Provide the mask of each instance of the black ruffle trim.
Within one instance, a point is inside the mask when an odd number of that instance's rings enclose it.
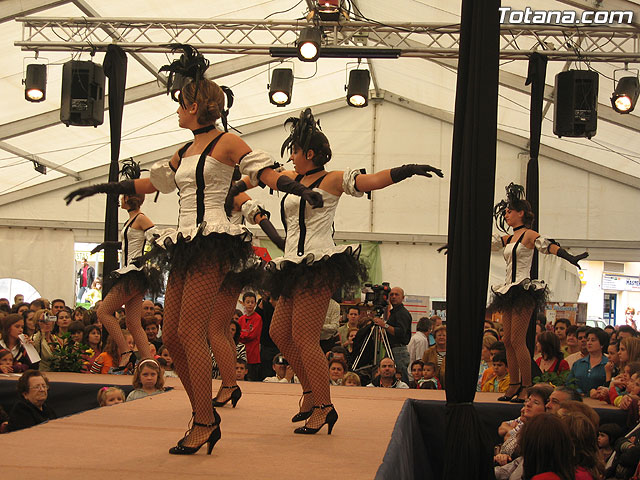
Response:
[[[217,266],[226,270],[239,271],[253,264],[252,260],[254,255],[250,240],[251,233],[240,235],[232,235],[224,233],[213,233],[206,235],[200,234],[188,241],[179,234],[176,244],[169,240],[165,241],[165,249],[155,249],[160,254],[151,260],[160,264],[163,268],[180,275],[201,267]]]
[[[289,262],[284,262],[278,269],[268,266],[266,270],[265,289],[271,296],[276,298],[280,296],[291,297],[297,289],[309,290],[329,286],[335,291],[341,288],[360,288],[367,278],[367,268],[352,251],[346,251],[322,259],[312,264]]]
[[[164,292],[164,280],[162,272],[157,268],[146,265],[142,270],[138,271],[133,270],[124,274],[114,271],[109,275],[113,280],[112,288],[116,285],[121,285],[124,289],[125,293],[129,294],[134,291],[140,292],[143,296],[147,291],[155,298]]]
[[[487,308],[488,312],[518,311],[524,308],[530,308],[533,302],[538,310],[548,301],[549,291],[548,287],[540,289],[526,288],[521,284],[513,285],[504,295],[493,291],[491,302]]]

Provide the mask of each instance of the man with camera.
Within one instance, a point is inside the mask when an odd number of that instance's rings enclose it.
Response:
[[[374,324],[384,329],[387,334],[397,369],[401,373],[404,383],[408,382],[409,353],[407,347],[411,337],[411,328],[412,318],[410,312],[403,306],[404,294],[403,288],[398,287],[393,287],[389,292],[389,302],[392,308],[390,309],[387,321],[379,317],[373,319]]]
[[[294,373],[293,369],[285,358],[280,354],[274,355],[272,366],[276,374],[274,377],[268,377],[263,380],[263,382],[272,383],[300,383]]]

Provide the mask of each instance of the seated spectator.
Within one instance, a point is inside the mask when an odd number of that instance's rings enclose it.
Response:
[[[447,335],[445,326],[439,326],[433,330],[434,340],[435,338],[435,344],[424,353],[422,360],[425,364],[429,362],[434,363],[437,367],[435,376],[439,379],[443,387],[445,386],[446,354]]]
[[[79,321],[72,321],[69,325],[68,332],[69,332],[72,343],[81,343],[83,338],[84,330],[84,324]]]
[[[626,393],[618,404],[619,408],[627,410],[629,414],[628,423],[634,426],[638,421],[638,407],[640,399],[640,373],[634,373],[628,383],[626,389]]]
[[[69,325],[71,324],[71,310],[67,307],[65,307],[56,313],[57,321],[55,327],[54,325],[53,333],[60,337],[68,332]]]
[[[360,377],[354,372],[347,372],[344,377],[342,385],[345,386],[361,386],[361,384]]]
[[[628,393],[627,388],[632,376],[636,373],[640,372],[640,362],[629,362],[622,368],[622,373],[612,379],[608,391],[608,398],[602,398],[601,393],[604,387],[598,387],[593,396],[612,404],[613,405],[619,407],[622,400]]]
[[[36,330],[34,316],[35,316],[35,312],[31,310],[22,313],[23,318],[24,322],[24,328],[23,333],[28,337],[32,337],[35,333]]]
[[[492,355],[490,350],[490,346],[497,342],[497,338],[491,335],[485,335],[482,340],[481,360],[480,364],[477,387],[476,386],[476,391],[481,391],[482,383],[482,379],[485,371],[490,368],[490,364],[492,361]]]
[[[608,348],[608,336],[601,328],[590,328],[587,332],[587,347],[588,355],[585,357],[576,361],[571,370],[571,376],[576,379],[576,383],[578,392],[584,395],[589,395],[591,390],[604,385],[606,378],[605,366],[608,361],[607,357],[602,353]]]
[[[502,423],[498,430],[499,435],[504,437],[504,441],[500,447],[499,453],[494,456],[494,462],[501,466],[511,462],[518,452],[519,435],[524,425],[533,418],[545,412],[545,406],[553,389],[551,386],[535,385],[527,389],[527,397],[521,411],[521,415],[516,419]]]
[[[558,410],[561,404],[567,401],[573,400],[574,401],[582,402],[582,396],[575,390],[571,388],[563,386],[559,386],[554,389],[549,398],[545,406],[546,411],[552,413],[557,413]]]
[[[13,372],[23,372],[28,369],[33,368],[37,368],[37,363],[31,362],[19,337],[23,334],[24,322],[22,315],[18,314],[10,314],[2,319],[2,339],[0,339],[0,348],[5,349],[10,351],[13,358]]]
[[[424,363],[419,359],[413,361],[410,365],[411,376],[413,379],[408,384],[410,389],[420,389],[420,383],[423,379],[423,375]]]
[[[409,389],[408,385],[400,380],[396,380],[396,366],[394,360],[388,357],[385,357],[379,362],[378,367],[379,375],[373,379],[371,383],[366,386],[371,387],[396,388]]]
[[[585,415],[575,412],[571,412],[562,416],[561,420],[567,425],[574,449],[573,459],[572,463],[576,466],[575,479],[602,479],[605,471],[604,463],[599,453],[598,444],[598,427],[591,422]]]
[[[236,380],[242,380],[242,381],[246,380],[246,376],[248,373],[247,364],[246,360],[242,359],[237,359],[236,362]]]
[[[623,433],[622,429],[619,425],[611,423],[599,425],[598,432],[598,448],[604,462],[606,464],[614,451],[614,446],[617,440],[621,437]]]
[[[342,360],[337,358],[333,358],[329,363],[329,372],[330,384],[338,386],[342,384],[344,376],[347,370],[347,364]]]
[[[413,365],[416,360],[421,360],[424,354],[429,347],[429,337],[431,326],[430,318],[424,317],[418,321],[416,328],[416,333],[412,335],[407,347],[409,354],[410,365]]]
[[[43,372],[51,371],[51,361],[53,357],[53,353],[58,347],[62,345],[62,341],[55,335],[52,332],[57,319],[49,310],[39,310],[33,315],[36,322],[37,330],[32,339],[34,347],[40,356],[39,370]]]
[[[541,355],[536,361],[536,362],[542,373],[548,372],[559,373],[570,369],[566,360],[564,360],[564,356],[560,346],[560,342],[556,334],[552,332],[542,332],[537,337],[537,341]]]
[[[126,401],[131,401],[165,392],[164,391],[164,375],[158,363],[153,359],[144,359],[137,364],[134,373],[132,383],[135,389],[127,396]]]
[[[579,413],[587,417],[594,427],[597,429],[599,425],[600,419],[598,414],[593,408],[583,402],[570,400],[561,403],[558,409],[557,414],[559,416],[561,416],[572,413]]]
[[[343,361],[348,365],[348,354],[347,350],[343,347],[339,346],[335,346],[328,352],[326,354],[328,361],[335,359],[339,359]]]
[[[613,378],[619,374],[620,370],[620,363],[618,351],[619,349],[619,342],[610,342],[607,351],[608,362],[605,366],[606,376],[606,384],[608,385]]]
[[[104,350],[96,359],[90,369],[90,373],[95,374],[122,373],[129,373],[133,367],[133,365],[129,364],[123,369],[119,369],[120,355],[117,344],[113,338],[114,337],[109,337]],[[122,332],[128,344],[129,349],[133,351],[135,348],[135,344],[132,335],[127,330],[123,330]]]
[[[0,349],[0,372],[5,374],[9,373],[13,373],[13,357],[10,351],[6,349]]]
[[[154,345],[157,352],[162,345],[162,340],[158,339],[158,326],[154,316],[142,317],[142,326],[146,332],[148,342]]]
[[[567,330],[571,325],[570,320],[565,318],[557,318],[554,323],[554,332],[558,338],[561,345],[561,348],[564,354],[567,350]]]
[[[111,406],[116,404],[125,403],[125,395],[123,390],[117,387],[103,387],[98,391],[97,399],[99,406]]]
[[[158,361],[163,368],[165,378],[169,377],[172,378],[178,378],[178,374],[175,370],[173,361],[170,355],[169,351],[165,345],[161,346],[159,351],[160,357],[159,356]]]
[[[507,368],[507,359],[505,353],[498,353],[492,357],[492,368],[493,374],[487,377],[485,382],[482,386],[482,392],[504,393],[508,388],[510,381],[510,377]]]
[[[354,305],[355,306],[349,306],[347,310],[346,317],[347,322],[343,325],[338,328],[338,334],[340,338],[340,342],[343,347],[347,348],[348,332],[353,329],[358,330],[358,325],[360,318],[360,312],[358,307]]]
[[[241,333],[240,324],[235,320],[231,320],[230,327],[230,337],[233,341],[233,345],[236,351],[236,359],[238,360],[243,359],[246,363],[247,359],[247,355],[246,348],[244,344],[240,342]],[[219,367],[215,358],[212,351],[211,355],[212,359],[212,378],[216,379],[220,377]]]
[[[286,359],[280,353],[274,356],[272,364],[273,369],[276,374],[274,377],[267,377],[262,381],[269,383],[300,383],[295,375],[293,370]]]
[[[49,383],[47,378],[40,372],[36,370],[26,370],[18,380],[17,385],[19,400],[13,407],[9,415],[8,430],[13,431],[31,427],[57,417],[55,413],[46,403],[48,397]]]
[[[554,415],[543,413],[529,422],[522,429],[522,439],[520,447],[522,454],[524,468],[522,478],[540,480],[568,480],[579,479],[576,475],[576,468],[573,462],[573,448],[569,431],[565,423]]]
[[[423,377],[420,383],[420,389],[442,389],[439,379],[435,376],[436,368],[436,364],[432,362],[428,362],[424,364],[423,371]]]
[[[94,325],[88,325],[84,327],[82,343],[87,346],[92,350],[93,354],[86,356],[85,361],[87,365],[87,374],[88,370],[95,360],[102,352],[102,340],[101,329]]]

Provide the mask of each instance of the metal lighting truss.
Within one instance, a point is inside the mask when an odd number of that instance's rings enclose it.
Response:
[[[224,19],[208,20],[140,18],[88,18],[19,17],[15,20],[22,23],[22,39],[14,44],[28,51],[59,51],[82,50],[106,51],[108,45],[114,43],[129,52],[167,53],[171,50],[165,45],[173,43],[186,43],[194,45],[203,53],[267,55],[272,48],[295,47],[298,32],[304,27],[313,25],[305,21],[271,20],[240,20]],[[545,55],[552,61],[586,60],[594,62],[640,62],[640,30],[634,26],[595,26],[515,25],[501,25],[500,36],[500,59],[523,60],[535,51]],[[323,48],[329,53],[332,48],[354,52],[350,56],[358,56],[357,50],[365,48],[374,57],[377,50],[381,56],[388,50],[398,50],[400,56],[437,59],[458,58],[460,24],[412,23],[394,23],[384,24],[356,21],[342,22],[318,22],[324,33]]]

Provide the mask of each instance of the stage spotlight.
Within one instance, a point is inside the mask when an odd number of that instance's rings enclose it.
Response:
[[[321,43],[321,30],[313,27],[307,27],[302,30],[298,38],[296,47],[298,51],[298,57],[301,61],[312,62],[317,60],[319,56]]]
[[[317,0],[317,10],[318,14],[323,21],[338,21],[340,13],[340,0]]]
[[[26,74],[23,82],[25,86],[25,100],[32,102],[43,102],[46,98],[46,88],[47,66],[44,64],[30,64],[26,66]]]
[[[349,106],[360,108],[364,107],[368,105],[368,98],[370,78],[370,72],[365,69],[355,69],[350,72],[348,86],[346,87],[347,91],[347,102]]]
[[[277,106],[282,107],[288,105],[291,101],[293,81],[294,80],[292,68],[277,68],[273,70],[270,86],[269,84],[269,98],[271,103]]]
[[[640,91],[639,80],[637,76],[627,76],[621,78],[618,81],[614,91],[611,97],[611,103],[614,110],[619,113],[624,114],[628,114],[634,110]]]

